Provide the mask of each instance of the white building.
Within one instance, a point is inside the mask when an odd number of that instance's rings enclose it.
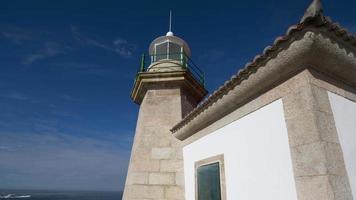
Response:
[[[290,27],[285,35],[276,39],[273,45],[265,48],[264,52],[248,64],[221,87],[203,100],[206,92],[201,74],[189,64],[190,49],[184,41],[170,33],[155,40],[150,46],[151,65],[138,74],[132,94],[133,100],[140,105],[140,111],[124,195],[124,200],[171,199],[202,200],[337,200],[354,200],[356,196],[356,38],[345,29],[324,16],[320,0],[314,0],[299,23]]]

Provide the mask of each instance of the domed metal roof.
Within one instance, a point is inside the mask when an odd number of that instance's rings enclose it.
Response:
[[[171,42],[179,45],[183,47],[183,50],[186,55],[186,56],[190,57],[191,56],[191,52],[189,47],[187,43],[182,39],[176,36],[174,36],[172,32],[168,32],[166,36],[162,36],[157,38],[153,41],[151,43],[149,49],[149,53],[150,55],[154,55],[155,53],[155,46],[156,44],[160,44],[166,42]]]

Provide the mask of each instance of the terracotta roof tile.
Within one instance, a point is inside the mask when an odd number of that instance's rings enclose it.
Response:
[[[222,86],[205,99],[194,109],[187,115],[176,125],[171,129],[173,133],[177,131],[193,120],[197,116],[216,102],[244,80],[248,79],[249,76],[257,71],[260,66],[271,58],[272,54],[279,53],[282,48],[281,47],[282,44],[290,40],[294,34],[302,31],[308,27],[314,27],[319,28],[323,27],[327,30],[343,40],[350,43],[351,45],[356,46],[356,40],[355,36],[342,27],[337,23],[332,22],[332,20],[328,17],[323,16],[322,14],[318,14],[312,18],[310,17],[305,18],[303,22],[289,27],[286,35],[277,37],[274,42],[272,46],[268,46],[264,49],[262,54],[255,56],[252,62],[247,63],[243,69],[239,70],[237,74],[233,75],[230,80],[226,81]]]

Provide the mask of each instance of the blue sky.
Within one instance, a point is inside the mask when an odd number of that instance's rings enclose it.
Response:
[[[167,32],[169,10],[173,10],[173,32],[187,41],[192,51],[192,60],[206,72],[207,90],[212,91],[221,85],[256,55],[258,54],[278,36],[284,34],[289,26],[298,22],[311,0],[286,1],[282,0],[216,1],[116,1],[112,0],[100,1],[75,1],[14,0],[0,2],[0,162],[0,188],[39,189],[121,190],[124,184],[131,146],[133,139],[138,107],[129,98],[135,74],[139,66],[140,55],[147,52],[150,41]],[[325,14],[346,27],[352,32],[356,32],[356,3],[351,0],[324,0]]]

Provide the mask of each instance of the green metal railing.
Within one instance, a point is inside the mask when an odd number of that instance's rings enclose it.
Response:
[[[183,53],[172,53],[170,54],[155,54],[150,56],[150,60],[148,60],[149,57],[145,54],[142,55],[140,65],[138,72],[145,72],[147,71],[150,64],[154,62],[162,61],[167,60],[178,61],[184,69],[190,72],[198,82],[205,86],[205,75],[203,71],[196,65],[194,63],[188,56]]]

